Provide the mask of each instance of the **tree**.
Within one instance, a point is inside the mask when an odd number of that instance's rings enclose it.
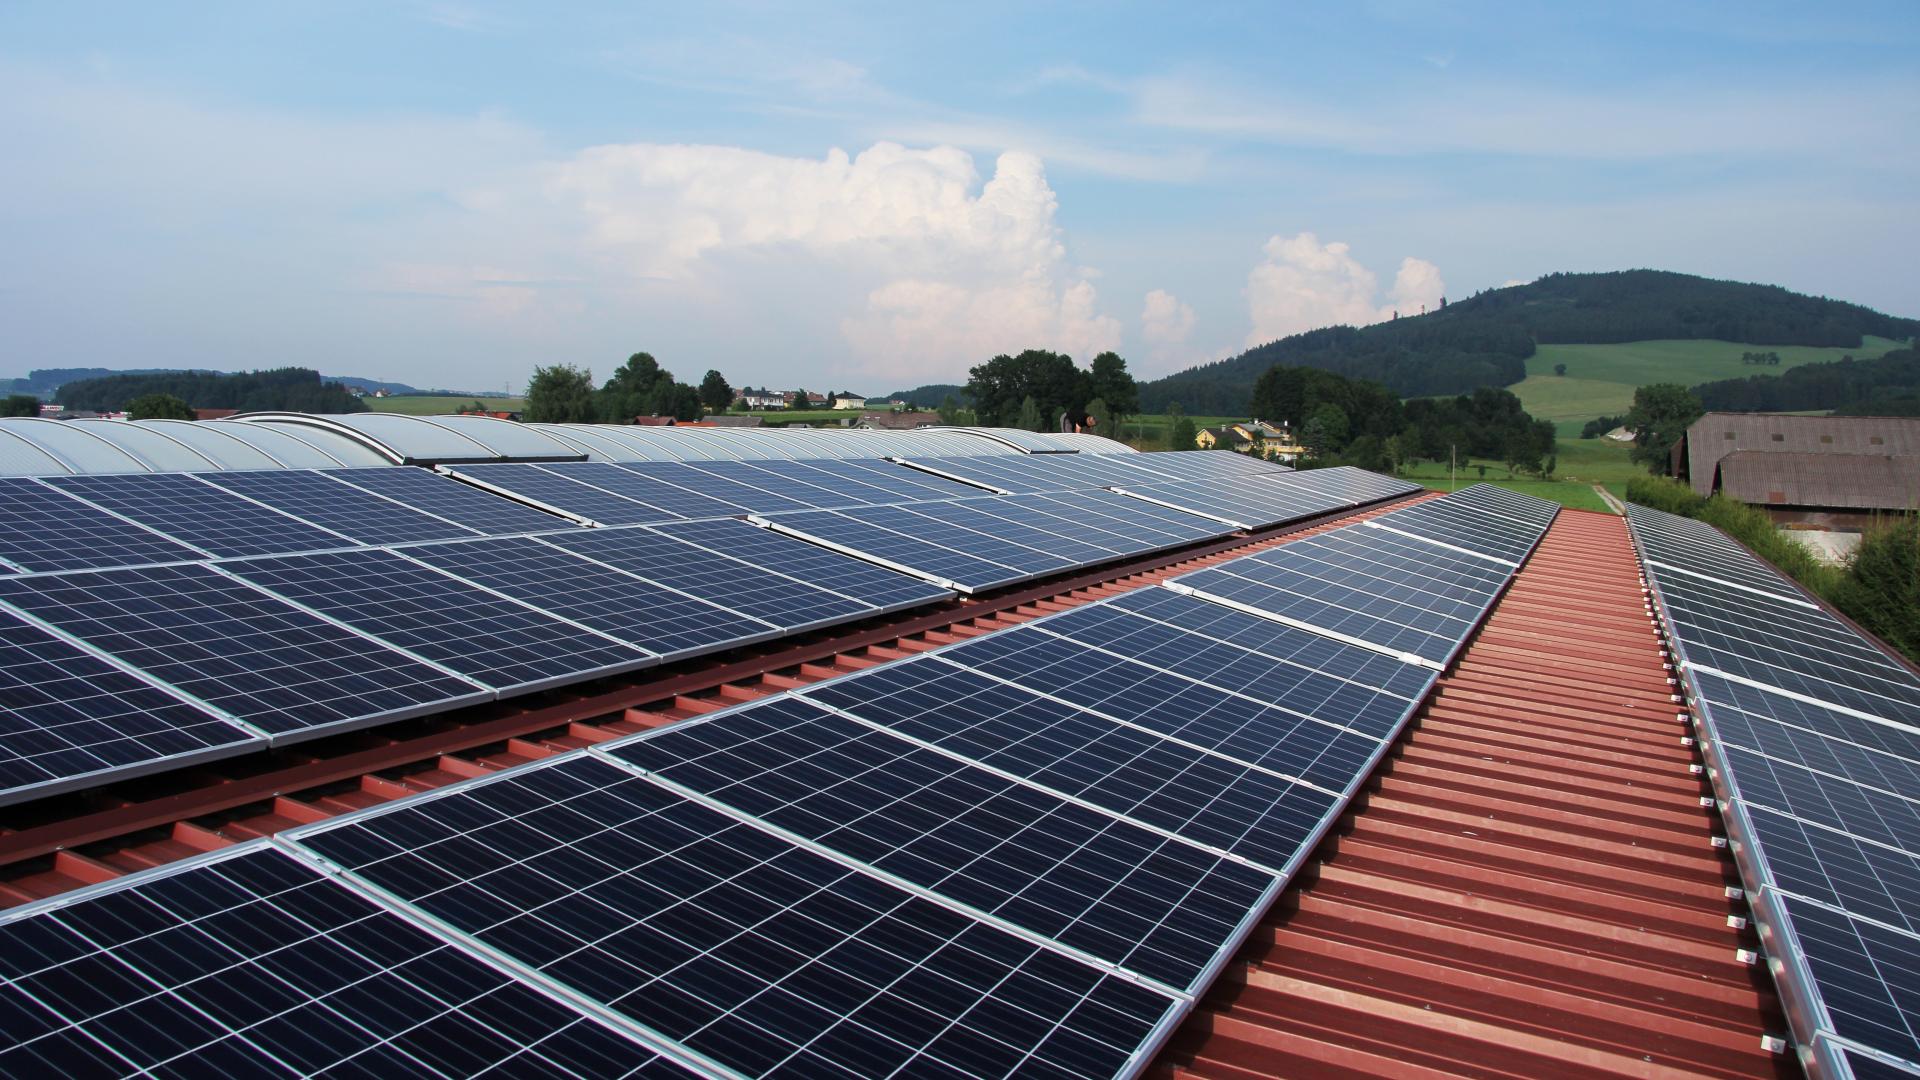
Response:
[[[1139,410],[1138,384],[1127,371],[1126,361],[1116,353],[1108,351],[1097,354],[1090,366],[1087,392],[1093,398],[1104,401],[1110,416],[1102,419],[1096,431],[1101,434],[1117,438],[1119,424]],[[1086,411],[1093,412],[1090,404]]]
[[[956,425],[960,423],[959,418],[961,407],[957,398],[952,394],[947,394],[942,400],[936,411],[942,424],[947,425]]]
[[[797,410],[804,410],[809,408],[809,403],[808,392],[803,389],[798,389],[794,391],[794,399],[790,408]]]
[[[682,421],[698,421],[702,414],[702,398],[699,390],[689,384],[669,381],[657,385],[655,392],[648,405],[648,415],[669,416]]]
[[[1567,365],[1563,363],[1554,364],[1554,372],[1556,376],[1565,377],[1567,370]]]
[[[966,391],[983,423],[989,426],[1013,425],[1028,397],[1032,398],[1041,417],[1058,417],[1062,412],[1081,409],[1091,395],[1088,391],[1088,374],[1075,367],[1069,356],[1031,348],[1015,356],[1002,354],[970,370]]]
[[[1632,405],[1623,423],[1637,434],[1631,457],[1647,466],[1649,471],[1657,475],[1665,473],[1672,447],[1677,444],[1689,426],[1702,415],[1704,409],[1699,399],[1681,384],[1663,383],[1642,386],[1636,389]]]
[[[672,385],[673,375],[660,367],[655,358],[644,351],[631,355],[623,365],[615,370],[596,395],[597,411],[601,420],[612,423],[631,423],[635,417],[656,413],[656,398],[663,385]]]
[[[708,370],[699,388],[698,394],[700,402],[711,412],[720,413],[727,411],[734,399],[733,389],[718,370]]]
[[[527,389],[524,416],[530,422],[565,423],[592,422],[596,417],[596,402],[591,371],[565,364],[536,367]]]
[[[161,419],[190,420],[196,419],[195,411],[184,401],[175,396],[162,393],[143,395],[128,404],[128,417],[132,420]]]
[[[1097,397],[1086,405],[1085,411],[1093,421],[1093,433],[1111,438],[1118,439],[1117,420],[1105,399]]]
[[[1350,427],[1348,415],[1338,405],[1327,403],[1318,406],[1302,427],[1301,438],[1311,457],[1320,458],[1336,454],[1347,445],[1350,435]]]
[[[1015,426],[1028,431],[1039,431],[1043,429],[1044,415],[1039,405],[1033,396],[1030,394],[1022,401]]]
[[[1169,422],[1167,442],[1169,450],[1196,450],[1196,431],[1194,423],[1186,414],[1178,402],[1170,402],[1167,407],[1167,414]]]
[[[0,403],[0,416],[16,417],[21,416],[31,417],[38,416],[41,404],[38,398],[31,395],[21,394],[12,394]]]

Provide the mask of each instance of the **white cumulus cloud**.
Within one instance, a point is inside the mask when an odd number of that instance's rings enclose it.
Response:
[[[593,147],[549,170],[547,196],[583,215],[586,232],[600,256],[635,279],[701,283],[716,291],[778,272],[808,274],[810,293],[838,307],[837,327],[850,353],[845,372],[879,377],[955,377],[997,352],[1040,346],[1082,357],[1120,344],[1118,320],[1100,314],[1090,272],[1071,267],[1056,217],[1057,199],[1038,157],[1012,151],[997,158],[993,176],[982,183],[970,154],[948,146],[921,150],[880,142],[854,157],[836,149],[821,159],[788,157],[728,147],[640,144]]]
[[[1250,272],[1246,292],[1253,327],[1246,343],[1252,346],[1311,329],[1334,325],[1365,325],[1390,318],[1394,313],[1411,314],[1438,306],[1445,285],[1437,265],[1411,256],[1402,260],[1389,293],[1382,297],[1376,275],[1352,256],[1346,242],[1323,243],[1310,231],[1290,237],[1275,235],[1264,245],[1267,258]]]
[[[1195,314],[1192,307],[1165,290],[1155,289],[1146,295],[1141,318],[1143,339],[1152,347],[1178,346],[1186,342],[1195,325]]]

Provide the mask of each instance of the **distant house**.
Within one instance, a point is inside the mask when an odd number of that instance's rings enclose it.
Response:
[[[1720,494],[1765,508],[1776,520],[1856,527],[1866,524],[1876,512],[1910,510],[1920,505],[1920,418],[1796,416],[1783,414],[1714,412],[1701,416],[1673,449],[1670,470],[1702,495]]]
[[[1244,453],[1253,453],[1257,444],[1260,455],[1269,458],[1292,459],[1303,450],[1294,440],[1288,426],[1283,422],[1276,424],[1255,419],[1233,424],[1204,428],[1196,433],[1195,445],[1203,449],[1224,449]]]
[[[704,423],[710,426],[721,427],[741,427],[750,428],[763,426],[763,418],[758,416],[749,416],[714,414],[705,417]]]
[[[777,409],[789,407],[793,394],[767,391],[744,391],[736,399],[736,403],[744,405],[747,409]]]
[[[860,416],[855,426],[863,429],[880,430],[903,430],[938,425],[941,421],[938,413],[929,411],[867,411]]]
[[[864,397],[852,395],[840,394],[832,397],[832,408],[836,410],[845,410],[864,409],[868,403]]]

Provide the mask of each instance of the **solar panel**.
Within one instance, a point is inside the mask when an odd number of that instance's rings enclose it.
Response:
[[[0,599],[119,659],[155,679],[281,740],[311,737],[342,728],[394,720],[492,698],[492,694],[467,681],[306,612],[203,565],[82,571],[61,575],[0,579]]]
[[[1276,874],[1285,874],[1336,802],[1337,796],[1110,720],[927,656],[808,687],[802,695],[922,742],[1107,809],[1141,823],[1243,858]]]
[[[664,513],[656,520],[739,516],[747,513],[749,508],[701,494],[683,485],[677,485],[639,472],[620,463],[580,462],[547,466],[551,471],[659,509]],[[683,466],[678,471],[690,480],[698,474],[691,467]]]
[[[1012,496],[955,502],[915,504],[904,509],[938,523],[967,532],[978,533],[1081,565],[1091,565],[1113,559],[1138,547],[1132,539],[1094,527],[1077,528],[1062,517],[1049,514],[1030,503],[1016,502],[1023,497]]]
[[[968,539],[952,528],[937,529],[927,518],[903,518],[896,508],[869,508],[877,517],[856,518],[836,511],[795,512],[757,520],[771,528],[967,592],[976,592],[1072,566],[1065,560],[1015,548],[1009,555],[1008,545],[992,545],[982,536],[978,547],[994,547],[998,554],[1020,561],[1017,567],[953,546],[951,541]],[[908,531],[884,527],[889,522]]]
[[[1909,782],[1881,789],[1846,775],[1825,774],[1800,761],[1776,759],[1738,746],[1722,746],[1721,757],[1734,781],[1728,789],[1743,804],[1777,809],[1813,825],[1844,832],[1887,847],[1906,848],[1920,838],[1920,789]]]
[[[1242,566],[1240,560],[1176,577],[1170,584],[1212,600],[1224,602],[1348,640],[1419,657],[1435,665],[1445,665],[1472,625],[1457,615],[1403,598],[1389,598],[1327,582],[1285,566],[1262,565]]]
[[[1143,540],[1163,537],[1165,543],[1188,543],[1226,535],[1231,531],[1212,521],[1176,510],[1147,505],[1104,489],[1047,493],[1028,497],[1020,501],[1081,521]]]
[[[1370,520],[1366,525],[1388,529],[1519,565],[1525,559],[1544,532],[1544,526],[1534,526],[1480,512],[1471,507],[1439,499],[1399,509]]]
[[[1558,504],[1494,485],[1482,483],[1473,485],[1455,492],[1447,498],[1452,501],[1531,524],[1543,529],[1552,523],[1559,510]]]
[[[1195,990],[1280,884],[1269,875],[838,716],[800,699],[777,698],[709,720],[680,724],[607,749],[607,753],[858,861],[1179,990]]]
[[[573,521],[535,510],[519,502],[482,491],[460,481],[424,469],[412,467],[383,467],[324,471],[326,476],[392,498],[487,535],[501,535],[571,528]]]
[[[1689,680],[1698,688],[1714,742],[1746,748],[1781,762],[1796,763],[1813,770],[1911,798],[1920,798],[1920,734],[1699,672],[1688,671]]]
[[[1501,590],[1509,576],[1500,565],[1379,530],[1340,529],[1290,543],[1287,548],[1305,553],[1318,560],[1351,566],[1381,577],[1408,573],[1422,580],[1427,588],[1444,588],[1461,599],[1476,598],[1481,602]]]
[[[654,531],[642,529],[600,529],[547,538],[547,542],[687,594],[791,632],[803,627],[823,625],[872,613],[865,603],[741,562]]]
[[[741,480],[730,479],[720,471],[711,470],[707,466],[724,463],[706,462],[628,462],[619,464],[621,468],[631,473],[693,492],[719,502],[741,508],[731,513],[760,512],[780,512],[812,508],[812,503]]]
[[[488,540],[417,546],[406,552],[411,557],[485,587],[665,657],[676,658],[778,636],[780,630],[773,625],[595,563],[530,538],[505,537]]]
[[[197,560],[204,554],[31,479],[0,476],[0,560],[25,571],[52,571]]]
[[[226,564],[226,569],[248,581],[467,676],[500,692],[517,693],[637,668],[657,659],[650,654],[526,605],[496,595],[387,550],[365,550],[255,559]]]
[[[1170,738],[1259,767],[1341,792],[1367,770],[1382,741],[1346,728],[1347,717],[1316,718],[1292,709],[1286,701],[1269,703],[1247,698],[1047,632],[1046,619],[941,650],[941,658]],[[1411,709],[1411,703],[1381,697],[1372,706],[1393,709],[1395,715],[1355,719],[1371,727],[1390,726]]]
[[[1211,517],[1245,529],[1258,528],[1302,519],[1346,507],[1348,502],[1295,486],[1291,481],[1294,474],[1276,474],[1206,480],[1121,485],[1118,490],[1138,500]]]
[[[1747,843],[1757,844],[1768,884],[1793,894],[1920,936],[1920,906],[1913,902],[1920,893],[1920,861],[1910,852],[1856,839],[1847,833],[1810,824],[1789,815],[1750,804],[1744,807]]]
[[[570,478],[543,465],[516,463],[490,463],[473,465],[440,466],[440,471],[452,477],[588,525],[617,525],[674,520],[679,515]]]
[[[1706,641],[1707,635],[1693,628],[1689,637],[1678,640],[1686,665],[1703,667],[1893,721],[1920,728],[1920,706],[1912,689],[1832,666],[1791,657],[1744,642]]]
[[[860,500],[827,488],[783,478],[759,468],[756,463],[743,461],[703,461],[686,463],[685,468],[690,474],[706,476],[698,490],[716,493],[757,513],[836,506],[858,505]]]
[[[1835,617],[1822,610],[1772,598],[1683,575],[1662,575],[1655,579],[1662,610],[1675,627],[1696,628],[1764,645],[1800,651],[1811,657],[1822,657],[1867,671],[1879,671],[1891,677],[1904,670]]]
[[[202,474],[205,481],[257,501],[337,533],[368,544],[385,544],[475,536],[476,531],[423,513],[395,501],[334,480],[319,472],[300,469]]]
[[[43,481],[176,540],[221,557],[358,547],[356,542],[196,479],[191,473],[156,473],[60,476]]]
[[[693,1075],[631,1036],[505,973],[270,846],[255,844],[0,916],[0,1006],[7,1018],[0,1072],[10,1076],[432,1076],[517,1075],[666,1078]]]
[[[1350,529],[1298,540],[1272,552],[1258,554],[1230,564],[1241,569],[1262,565],[1281,567],[1323,581],[1416,604],[1469,621],[1478,618],[1505,582],[1497,564],[1482,563],[1495,574],[1470,573],[1434,566],[1422,553],[1380,545],[1366,548]]]
[[[251,749],[262,742],[256,735],[190,705],[11,614],[0,612],[0,805],[99,782],[108,776],[128,776]]]
[[[1149,588],[1123,594],[1107,602],[1078,607],[1047,620],[1048,631],[1262,701],[1284,701],[1298,711],[1323,718],[1342,717],[1348,725],[1375,737],[1386,738],[1393,728],[1374,724],[1374,718],[1403,713],[1406,705],[1423,698],[1434,677],[1434,670],[1163,588]]]
[[[939,905],[695,803],[595,756],[573,755],[288,834],[287,838],[458,931],[625,1017],[745,1075],[1005,1074],[1018,1071],[1112,1077],[1136,1070],[1187,1003]]]
[[[1132,454],[1112,455],[1117,463],[1137,474],[1136,482],[1164,480],[1205,480],[1292,472],[1291,467],[1280,461],[1230,452],[1157,451]]]
[[[952,590],[738,520],[713,520],[652,526],[654,530],[708,550],[722,553],[766,571],[781,573],[858,600],[881,612],[951,599]]]
[[[1776,895],[1767,899],[1780,941],[1810,975],[1822,1026],[1847,1040],[1920,1063],[1920,970],[1920,938],[1849,915],[1818,903]]]
[[[766,480],[756,482],[785,492],[790,484],[803,484],[809,489],[824,492],[824,497],[814,501],[817,506],[872,505],[921,500],[925,496],[918,493],[903,493],[897,488],[883,485],[876,480],[869,484],[867,474],[826,470],[819,461],[769,461],[750,462],[752,469],[764,476]]]
[[[887,461],[873,461],[858,459],[819,459],[806,462],[813,468],[837,477],[845,477],[893,493],[898,501],[921,501],[970,497],[981,493],[976,488],[937,477]]]

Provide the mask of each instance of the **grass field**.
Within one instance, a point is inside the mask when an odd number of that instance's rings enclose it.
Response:
[[[1527,364],[1527,378],[1509,387],[1532,416],[1556,421],[1562,436],[1577,435],[1581,425],[1594,417],[1626,413],[1636,387],[1655,382],[1676,382],[1686,385],[1758,374],[1774,375],[1801,364],[1834,361],[1850,354],[1858,360],[1877,357],[1903,344],[1890,339],[1868,337],[1856,348],[1761,346],[1709,340],[1658,340],[1606,345],[1541,345]],[[1756,367],[1741,363],[1742,352],[1777,352],[1781,358],[1780,366]],[[1556,364],[1566,364],[1567,376],[1554,375]]]
[[[518,397],[484,397],[480,398],[432,396],[422,396],[394,396],[382,398],[368,397],[364,399],[372,411],[398,413],[410,415],[434,415],[452,413],[474,400],[479,400],[493,411],[518,411],[524,408],[525,399]]]

